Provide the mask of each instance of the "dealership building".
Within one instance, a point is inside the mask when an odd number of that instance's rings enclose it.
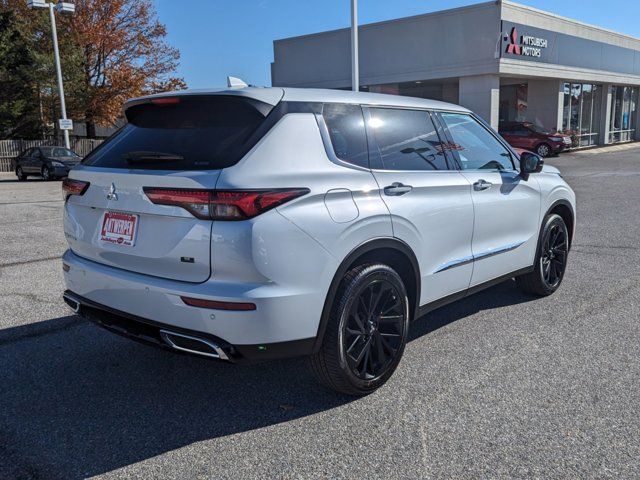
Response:
[[[569,133],[578,147],[640,140],[638,116],[638,96],[640,84],[640,39],[518,4],[503,0],[360,26],[360,90],[428,98],[460,104],[480,114],[495,128],[505,121],[530,121],[550,130]],[[273,86],[349,89],[351,85],[350,29],[341,29],[274,41],[274,59],[271,72]]]

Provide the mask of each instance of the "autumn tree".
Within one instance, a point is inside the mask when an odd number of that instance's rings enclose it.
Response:
[[[184,81],[173,76],[179,61],[179,51],[166,43],[167,28],[159,22],[152,0],[75,0],[76,10],[75,15],[56,15],[68,114],[72,118],[87,122],[87,136],[95,137],[95,126],[113,124],[121,114],[123,103],[129,98],[149,93],[186,88]],[[50,27],[44,11],[31,11],[26,9],[24,0],[0,0],[0,12],[9,10],[23,21],[25,31],[35,40],[39,53],[48,59],[41,64],[42,78],[46,78],[41,87],[45,98],[43,105],[52,122],[57,118],[56,106],[60,104],[55,87]]]

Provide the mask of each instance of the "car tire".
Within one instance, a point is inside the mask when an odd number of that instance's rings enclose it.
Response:
[[[545,219],[538,244],[537,252],[533,271],[529,273],[516,278],[517,283],[522,291],[539,296],[547,296],[553,294],[561,285],[566,268],[569,250],[569,236],[568,229],[562,217],[556,214],[549,214]]]
[[[552,153],[552,149],[549,144],[545,143],[541,143],[536,147],[535,152],[538,155],[543,158],[549,157]]]
[[[18,166],[16,170],[16,174],[18,178],[19,181],[25,181],[27,178],[27,176],[23,171],[22,167]]]
[[[41,175],[44,181],[49,181],[54,180],[54,178],[53,173],[52,173],[50,168],[46,166],[42,167]]]
[[[320,383],[341,393],[357,396],[367,395],[383,385],[391,376],[401,360],[407,339],[410,316],[409,300],[403,281],[396,271],[384,264],[368,264],[355,267],[345,274],[335,295],[321,346],[318,352],[311,356],[312,370]]]

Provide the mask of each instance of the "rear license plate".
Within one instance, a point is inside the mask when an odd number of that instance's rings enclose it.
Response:
[[[100,236],[101,241],[124,246],[134,246],[135,242],[139,219],[138,215],[115,212],[105,212],[103,219]]]

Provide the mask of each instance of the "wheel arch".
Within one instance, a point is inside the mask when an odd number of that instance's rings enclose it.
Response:
[[[558,214],[562,218],[566,225],[569,232],[569,243],[568,247],[571,248],[575,227],[575,215],[573,207],[568,200],[561,199],[554,202],[547,210],[543,218],[545,218],[550,214]]]
[[[408,293],[410,304],[413,308],[413,319],[417,318],[419,308],[421,281],[418,261],[412,249],[404,242],[396,238],[384,237],[369,240],[354,248],[342,261],[332,279],[324,304],[313,349],[314,354],[320,349],[335,296],[342,280],[347,271],[356,266],[366,263],[383,263],[393,268],[402,278]]]

